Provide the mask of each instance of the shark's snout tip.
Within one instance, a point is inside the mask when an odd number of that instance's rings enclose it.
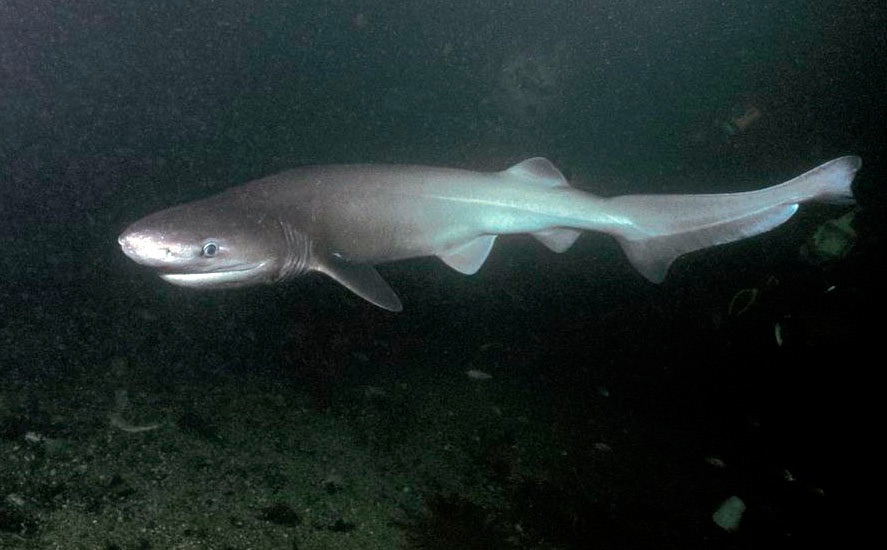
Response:
[[[119,235],[117,241],[121,248],[125,251],[131,246],[129,242],[129,232],[124,232]]]
[[[125,231],[119,235],[117,241],[123,253],[129,257],[135,259],[137,255],[137,248],[133,238],[133,233],[129,231]]]

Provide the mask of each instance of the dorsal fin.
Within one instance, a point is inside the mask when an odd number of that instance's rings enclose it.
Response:
[[[535,157],[523,161],[503,171],[510,175],[524,179],[532,180],[535,183],[550,187],[568,187],[569,185],[561,172],[548,160],[542,157]]]

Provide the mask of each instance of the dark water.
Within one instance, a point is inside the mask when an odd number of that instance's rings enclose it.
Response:
[[[2,0],[0,12],[0,548],[757,548],[811,544],[837,532],[848,538],[846,511],[869,483],[868,441],[872,440],[879,327],[883,313],[885,18],[882,2],[586,2],[120,1]],[[547,156],[579,187],[601,194],[723,192],[772,185],[845,153],[861,155],[865,164],[857,177],[856,247],[842,260],[812,264],[799,253],[817,227],[848,209],[813,205],[770,234],[681,259],[663,286],[646,284],[607,237],[587,234],[569,252],[556,256],[524,237],[501,239],[480,274],[465,278],[425,258],[380,268],[406,304],[402,315],[376,311],[324,278],[311,277],[273,288],[202,294],[169,286],[122,256],[115,237],[126,224],[156,209],[302,164],[361,162],[414,163],[497,170],[531,156]],[[718,504],[734,494],[748,506],[739,530],[728,534],[710,519]],[[109,410],[160,429],[132,433],[109,424]],[[756,289],[756,302],[742,315],[728,309],[742,289]],[[470,368],[493,375],[487,382],[468,379]],[[118,390],[126,390],[130,405],[114,404]]]

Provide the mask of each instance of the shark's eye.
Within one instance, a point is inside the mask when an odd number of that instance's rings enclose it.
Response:
[[[202,251],[202,256],[207,257],[211,257],[215,256],[218,251],[218,245],[212,242],[207,242],[209,243],[204,244]]]

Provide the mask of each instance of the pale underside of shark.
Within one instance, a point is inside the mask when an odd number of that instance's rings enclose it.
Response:
[[[136,262],[154,268],[168,283],[197,288],[236,287],[278,282],[312,271],[324,273],[369,302],[392,311],[401,311],[402,302],[373,266],[380,263],[433,255],[463,274],[473,274],[484,264],[498,234],[531,234],[554,252],[566,251],[583,231],[605,232],[616,238],[633,266],[650,281],[661,282],[674,259],[689,252],[750,237],[779,226],[797,211],[799,204],[810,201],[852,203],[851,183],[862,162],[857,156],[845,156],[826,163],[783,184],[749,192],[687,195],[631,195],[603,198],[571,187],[557,168],[544,158],[531,158],[501,172],[486,173],[457,169],[402,165],[332,165],[299,168],[247,183],[211,197],[156,212],[129,226],[119,238],[123,251]]]

